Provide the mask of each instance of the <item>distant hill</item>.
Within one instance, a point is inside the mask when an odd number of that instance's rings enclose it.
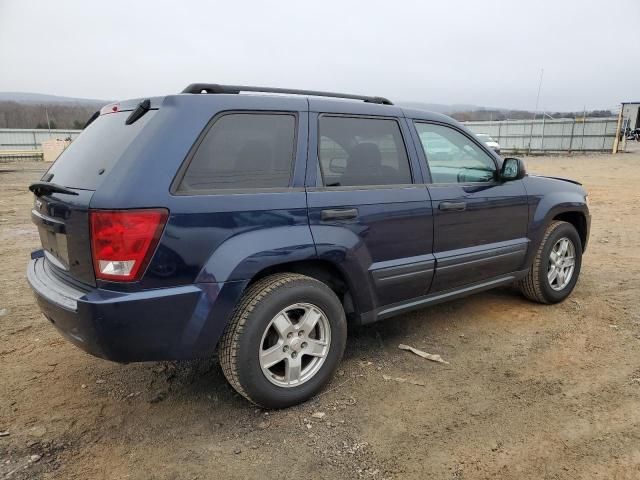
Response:
[[[0,128],[24,128],[81,129],[93,113],[109,102],[105,100],[66,97],[34,93],[20,92],[0,92]]]
[[[47,128],[78,129],[82,128],[91,115],[101,107],[112,102],[107,100],[67,97],[27,92],[0,92],[0,128]],[[491,108],[468,104],[456,104],[452,105],[412,101],[400,101],[396,104],[405,107],[431,111],[451,116],[460,121],[473,121],[517,119],[533,119],[534,112],[501,108]],[[576,116],[582,116],[582,112],[548,112],[547,114],[555,118],[572,118]],[[603,110],[587,112],[588,117],[606,117],[611,116],[612,112]]]
[[[80,104],[85,105],[92,104],[96,104],[104,105],[110,102],[106,100],[68,97],[35,93],[23,92],[0,92],[0,102],[7,101],[30,104]]]
[[[460,112],[464,112],[480,110],[486,110],[488,108],[470,104],[455,104],[451,105],[435,103],[430,103],[411,101],[397,101],[396,104],[402,107],[419,109],[449,115]],[[492,108],[489,110],[495,110],[506,111],[506,109],[496,109]]]
[[[447,115],[461,122],[470,121],[489,121],[512,120],[531,120],[534,116],[534,112],[525,110],[520,110],[503,108],[485,107],[468,104],[456,104],[450,105],[407,101],[405,102],[396,102],[399,106],[430,111]],[[569,118],[582,117],[583,112],[546,112],[546,115],[553,118]],[[586,112],[587,117],[610,117],[614,115],[610,110],[593,110]],[[538,112],[535,117],[540,119],[542,114]]]

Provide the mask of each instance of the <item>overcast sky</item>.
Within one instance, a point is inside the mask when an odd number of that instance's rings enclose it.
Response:
[[[58,1],[0,0],[0,91],[18,91],[103,99],[116,99],[176,93],[192,81],[314,89],[387,96],[396,101],[417,101],[448,104],[461,103],[532,110],[535,106],[540,70],[544,69],[540,109],[557,110],[612,108],[622,100],[640,100],[640,0],[513,0],[331,1],[212,1],[72,0]]]

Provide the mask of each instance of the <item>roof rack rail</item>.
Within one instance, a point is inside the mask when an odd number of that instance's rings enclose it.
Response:
[[[185,93],[198,94],[202,93],[213,94],[238,94],[241,92],[256,92],[317,96],[333,98],[339,98],[355,100],[361,100],[367,103],[372,103],[388,105],[394,105],[391,101],[386,98],[328,92],[308,90],[250,86],[241,86],[199,83],[195,83],[187,86],[181,93]]]

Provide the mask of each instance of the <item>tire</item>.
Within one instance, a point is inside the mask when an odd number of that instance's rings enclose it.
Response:
[[[320,391],[332,378],[340,362],[346,345],[347,327],[345,313],[338,297],[327,285],[315,279],[300,274],[282,273],[263,278],[249,287],[243,295],[220,341],[219,358],[224,375],[235,390],[254,404],[266,408],[284,408],[304,402]],[[282,361],[266,369],[268,352],[283,357]],[[303,320],[308,318],[311,326],[312,319],[317,317],[315,325],[309,332],[302,331]],[[299,379],[295,382],[296,371],[299,371]]]
[[[528,273],[519,283],[519,287],[524,296],[533,301],[545,304],[551,304],[560,302],[567,298],[573,290],[577,282],[581,268],[582,252],[582,243],[577,231],[572,224],[562,221],[552,221],[547,228],[539,247],[533,259],[532,265]],[[563,238],[569,240],[574,252],[573,269],[569,280],[564,286],[559,283],[557,276],[553,279],[553,284],[548,277],[553,262],[551,252]]]

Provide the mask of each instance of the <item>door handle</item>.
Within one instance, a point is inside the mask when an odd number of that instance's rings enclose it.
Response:
[[[353,219],[358,216],[358,210],[355,208],[351,209],[329,209],[321,211],[321,221],[332,220],[342,220]]]
[[[439,205],[439,210],[446,211],[464,211],[466,208],[466,203],[464,202],[441,202]]]

